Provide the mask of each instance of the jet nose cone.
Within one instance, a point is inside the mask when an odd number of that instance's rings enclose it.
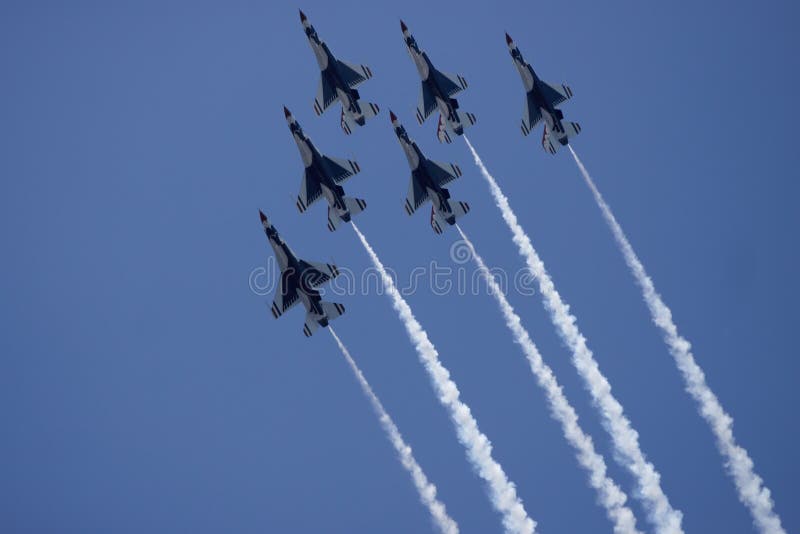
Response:
[[[259,211],[260,219],[262,223],[266,223],[267,222],[267,218],[264,213],[260,210]]]
[[[408,29],[405,23],[401,19],[400,23],[401,25],[401,29],[404,33],[408,31]]]
[[[284,110],[285,116],[287,119],[291,117],[291,113],[284,105]]]
[[[390,116],[391,122],[393,123],[397,121],[397,118],[395,114],[390,110],[389,114]]]
[[[300,10],[299,11],[301,22],[305,22],[307,21],[307,17],[306,16],[303,12],[304,11]]]
[[[512,39],[508,33],[505,33],[505,35],[506,41],[508,45],[512,45],[513,44],[513,40]]]

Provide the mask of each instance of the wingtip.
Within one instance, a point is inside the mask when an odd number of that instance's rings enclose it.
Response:
[[[284,108],[285,117],[287,118],[291,117],[291,113],[284,105],[283,110]]]
[[[506,31],[505,35],[506,41],[508,45],[510,45],[514,42],[513,41],[509,34]]]
[[[267,222],[267,218],[263,212],[259,208],[259,213],[261,222],[263,223]]]
[[[408,28],[402,19],[400,21],[401,29],[403,32],[407,32],[408,30]]]
[[[308,19],[302,10],[299,10],[299,14],[300,16],[301,22],[304,22]]]

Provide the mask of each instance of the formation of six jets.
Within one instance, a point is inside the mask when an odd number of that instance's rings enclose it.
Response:
[[[456,96],[468,87],[465,77],[439,71],[401,20],[403,40],[422,81],[416,115],[420,126],[438,109],[437,137],[442,144],[462,135],[531,274],[537,282],[552,323],[571,352],[573,362],[602,417],[604,427],[610,435],[615,458],[636,480],[635,496],[640,499],[656,532],[682,534],[682,513],[671,505],[660,484],[658,471],[642,452],[636,433],[571,314],[505,196],[464,133],[477,122],[474,114],[462,110]],[[707,383],[686,339],[680,336],[671,315],[622,229],[569,141],[582,131],[579,123],[567,121],[558,106],[574,96],[569,86],[542,81],[511,38],[505,34],[506,43],[525,90],[525,106],[520,128],[525,136],[543,122],[542,147],[551,154],[567,147],[591,192],[629,268],[683,378],[686,389],[697,403],[699,412],[709,425],[741,501],[747,506],[761,534],[785,534],[768,489],[753,468],[753,461],[733,437],[732,420]],[[430,340],[393,284],[393,280],[352,218],[366,208],[366,200],[347,196],[342,183],[362,170],[356,161],[326,156],[317,149],[288,109],[284,108],[286,120],[300,152],[304,172],[296,205],[301,214],[322,197],[328,202],[327,227],[332,232],[349,222],[375,266],[443,405],[447,408],[473,467],[486,483],[493,504],[502,515],[506,531],[533,534],[535,523],[527,514],[512,483],[492,456],[487,437],[481,433]],[[617,533],[638,534],[633,513],[627,506],[623,492],[608,476],[603,458],[595,451],[590,437],[578,426],[575,412],[508,301],[499,289],[492,292],[517,343],[522,347],[538,383],[546,392],[553,417],[561,424],[566,438],[573,447]],[[463,174],[457,164],[429,160],[390,109],[391,124],[412,171],[404,208],[410,216],[430,201],[430,225],[438,235],[455,225],[490,287],[494,278],[457,221],[471,210],[468,203],[452,199],[447,186]],[[282,272],[270,312],[277,318],[301,301],[307,310],[303,331],[307,337],[346,312],[342,304],[322,301],[320,287],[340,275],[336,265],[299,259],[261,211],[261,222]],[[341,126],[346,135],[380,112],[377,104],[364,102],[356,87],[373,76],[369,67],[337,60],[301,10],[301,22],[320,69],[320,82],[313,108],[319,116],[338,101],[341,105]],[[396,428],[334,330],[329,328],[374,406],[389,437],[440,530],[448,534],[458,531]]]
[[[318,262],[310,262],[297,258],[264,214],[260,212],[263,227],[282,272],[271,310],[276,318],[301,301],[307,310],[303,332],[309,338],[319,326],[325,327],[344,312],[343,304],[322,302],[318,288],[339,275],[335,265]],[[327,226],[330,231],[336,230],[366,208],[366,200],[346,196],[342,183],[362,170],[356,161],[327,156],[320,152],[288,109],[284,107],[285,116],[305,168],[296,205],[301,214],[324,196],[328,204]],[[411,177],[404,207],[409,216],[427,202],[431,201],[430,225],[438,235],[470,211],[467,202],[453,200],[446,186],[463,175],[458,165],[430,160],[410,137],[396,115],[390,111],[391,124],[409,163]],[[353,64],[337,59],[301,10],[301,23],[320,69],[320,80],[313,107],[317,115],[321,115],[338,101],[341,105],[341,127],[347,135],[380,112],[379,105],[362,100],[356,87],[372,77],[369,66]],[[463,135],[466,129],[476,123],[475,114],[461,110],[456,96],[468,87],[466,79],[460,74],[449,74],[437,69],[426,52],[421,49],[405,23],[400,21],[403,40],[422,80],[416,116],[421,125],[438,109],[439,117],[436,133],[440,142],[451,143],[454,137]],[[582,130],[577,123],[564,120],[564,113],[556,107],[573,96],[568,85],[555,85],[542,81],[525,60],[511,37],[506,34],[506,41],[526,91],[525,109],[522,121],[522,133],[527,136],[540,122],[544,121],[543,148],[552,154]]]

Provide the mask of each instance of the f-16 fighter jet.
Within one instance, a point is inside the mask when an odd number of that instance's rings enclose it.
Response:
[[[302,213],[306,211],[309,206],[324,196],[328,202],[328,229],[333,232],[343,223],[349,222],[352,216],[364,210],[367,202],[361,199],[345,197],[344,190],[340,184],[361,170],[357,162],[350,160],[343,160],[322,155],[303,131],[288,109],[284,107],[285,117],[301,155],[305,170],[296,204],[298,209]]]
[[[314,109],[317,115],[322,115],[337,99],[342,103],[341,125],[345,133],[349,135],[356,126],[363,126],[367,118],[371,118],[379,112],[379,108],[376,104],[360,102],[360,96],[355,87],[373,76],[371,70],[366,65],[354,65],[336,59],[326,44],[321,40],[303,12],[299,11],[302,24],[321,71],[321,79],[314,105]]]
[[[572,90],[565,84],[555,85],[542,81],[536,74],[530,65],[524,60],[520,51],[510,36],[506,32],[506,40],[513,60],[521,76],[526,92],[526,103],[521,128],[523,133],[526,137],[536,125],[544,118],[545,124],[542,142],[543,149],[554,155],[560,146],[567,146],[569,138],[579,134],[581,130],[579,123],[563,121],[563,112],[555,107],[573,96]]]
[[[467,83],[463,76],[447,74],[436,69],[426,53],[420,49],[405,23],[401,20],[401,28],[409,53],[415,64],[422,80],[421,92],[416,114],[418,122],[422,124],[438,107],[440,114],[437,130],[437,136],[440,142],[452,143],[452,136],[463,135],[465,128],[475,124],[476,119],[474,114],[459,110],[459,103],[453,96],[467,88]]]
[[[308,261],[298,259],[276,230],[268,221],[267,217],[260,211],[260,219],[281,271],[280,279],[271,309],[273,316],[277,318],[299,302],[303,303],[307,311],[303,333],[309,338],[319,326],[327,327],[330,321],[342,315],[346,308],[341,304],[322,301],[317,288],[340,274],[335,265]]]
[[[415,142],[410,139],[405,129],[400,123],[395,115],[390,110],[390,116],[394,130],[405,153],[412,171],[408,194],[405,203],[405,210],[411,216],[420,206],[429,200],[433,203],[430,222],[433,229],[437,234],[441,234],[446,225],[454,225],[457,219],[469,212],[469,205],[465,202],[457,201],[450,199],[450,193],[444,186],[462,175],[461,169],[456,164],[440,163],[427,159]]]

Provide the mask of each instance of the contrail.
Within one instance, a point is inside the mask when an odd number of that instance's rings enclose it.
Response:
[[[592,397],[593,403],[601,413],[603,426],[611,436],[615,452],[615,458],[635,477],[637,489],[634,495],[643,502],[649,518],[659,534],[678,534],[683,532],[681,527],[682,513],[671,506],[660,485],[660,476],[653,465],[645,457],[639,445],[638,434],[632,427],[621,405],[611,392],[611,387],[604,375],[599,371],[599,366],[577,326],[575,317],[569,313],[569,308],[562,300],[529,238],[520,225],[505,196],[494,179],[488,171],[468,139],[464,137],[476,164],[489,185],[496,204],[513,235],[513,239],[528,268],[537,281],[547,310],[560,336],[572,353],[572,361]]]
[[[694,359],[689,341],[679,335],[670,309],[665,305],[619,224],[576,153],[570,145],[570,151],[585,181],[591,190],[635,280],[640,287],[654,323],[661,329],[670,352],[683,376],[686,389],[698,404],[700,413],[709,425],[716,438],[719,451],[723,455],[728,472],[733,479],[741,502],[748,508],[759,531],[771,534],[785,534],[780,518],[774,511],[770,490],[765,486],[761,477],[754,472],[754,464],[746,450],[737,444],[733,434],[733,419],[723,408],[716,396],[706,383],[704,373]]]
[[[499,463],[492,458],[492,446],[488,438],[480,430],[468,406],[459,399],[460,394],[456,385],[450,378],[450,373],[439,361],[438,353],[406,302],[396,288],[392,279],[374,251],[356,225],[351,220],[351,225],[381,276],[386,290],[421,360],[431,379],[440,401],[447,409],[456,429],[459,440],[466,448],[468,459],[477,473],[487,484],[491,502],[501,515],[506,532],[530,534],[534,534],[536,522],[527,515],[521,500],[517,495],[515,484],[509,480]]]
[[[596,452],[591,438],[579,426],[577,414],[566,398],[551,368],[545,364],[536,346],[521,323],[520,317],[515,312],[482,258],[476,251],[475,247],[457,223],[457,229],[470,251],[500,308],[517,344],[521,346],[529,362],[531,369],[547,396],[551,413],[561,425],[565,436],[576,452],[580,465],[588,471],[590,485],[599,493],[599,499],[614,527],[614,532],[632,534],[638,532],[634,515],[626,505],[626,495],[607,474],[607,469],[604,459]]]
[[[414,457],[411,448],[405,442],[399,430],[385,409],[347,349],[330,325],[329,330],[356,377],[365,395],[370,402],[389,440],[395,449],[403,466],[410,474],[422,502],[427,507],[436,526],[442,534],[458,534],[459,530],[457,524],[448,514],[443,503],[436,498],[437,490],[435,485],[429,481]]]

